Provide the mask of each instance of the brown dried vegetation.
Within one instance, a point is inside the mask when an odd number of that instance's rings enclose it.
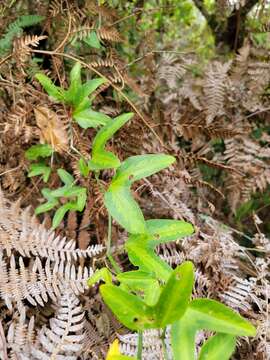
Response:
[[[112,90],[131,89],[138,97],[134,119],[117,134],[109,146],[123,159],[131,154],[165,152],[177,157],[177,165],[138,184],[135,195],[148,218],[173,217],[191,222],[196,228],[196,234],[180,243],[161,246],[158,250],[162,258],[173,266],[187,259],[193,261],[197,270],[194,296],[216,298],[234,308],[255,324],[259,330],[255,339],[240,341],[235,359],[254,359],[265,360],[269,358],[270,346],[268,313],[270,240],[260,230],[263,226],[258,216],[248,220],[252,235],[247,235],[234,223],[234,213],[256,193],[266,191],[270,182],[270,163],[269,134],[265,131],[255,138],[256,130],[266,128],[269,123],[269,94],[266,90],[270,82],[269,51],[258,49],[248,40],[231,61],[213,60],[203,67],[196,55],[151,54],[151,35],[137,47],[142,60],[138,67],[144,75],[137,79],[128,73],[128,66],[116,50],[115,43],[126,42],[116,25],[118,18],[116,11],[105,6],[97,6],[94,1],[85,1],[85,6],[79,8],[77,2],[56,0],[47,6],[39,4],[39,14],[46,16],[37,35],[25,33],[14,40],[9,58],[0,62],[1,88],[0,107],[0,182],[2,191],[0,195],[0,357],[6,359],[46,359],[59,355],[61,359],[104,359],[109,343],[118,335],[124,354],[132,355],[136,354],[136,338],[134,334],[128,334],[105,307],[95,290],[86,288],[86,280],[98,264],[106,261],[103,250],[107,231],[107,215],[102,202],[101,191],[91,173],[87,179],[81,176],[77,164],[81,154],[88,159],[95,131],[81,129],[71,119],[67,109],[61,104],[52,101],[32,77],[39,67],[60,85],[65,87],[71,64],[62,52],[84,61],[89,67],[105,76],[109,81],[99,90],[93,106],[111,116],[134,108],[134,104],[117,101]],[[57,153],[52,162],[52,168],[63,167],[74,175],[79,185],[87,187],[88,195],[87,205],[83,213],[69,213],[55,233],[50,231],[51,217],[46,215],[37,220],[26,206],[36,207],[41,201],[41,190],[45,185],[42,180],[27,177],[28,163],[23,153],[32,144],[50,143]],[[161,347],[156,332],[148,332],[144,339],[144,355],[146,359],[160,359]],[[123,268],[127,266],[127,259],[121,248],[126,235],[115,225],[113,235],[115,256]],[[102,56],[96,50],[86,51],[82,42],[94,30],[105,49]],[[100,176],[105,187],[113,173],[105,170]],[[52,175],[47,187],[56,188],[59,184],[59,179]],[[34,56],[41,56],[41,66],[33,60]],[[206,338],[207,334],[201,333],[198,344]],[[7,25],[13,18],[14,14],[5,20]],[[263,222],[268,220],[262,211]],[[87,68],[87,76],[93,75]]]

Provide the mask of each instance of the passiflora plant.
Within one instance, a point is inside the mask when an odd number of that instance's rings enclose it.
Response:
[[[209,299],[192,299],[192,291],[194,284],[194,265],[188,260],[173,269],[155,253],[155,247],[160,244],[171,242],[193,234],[194,230],[192,225],[183,221],[167,219],[161,219],[145,220],[142,212],[138,204],[132,196],[131,187],[133,183],[172,165],[176,161],[174,157],[164,154],[152,154],[133,156],[128,158],[121,163],[114,154],[106,152],[104,148],[106,143],[116,130],[130,119],[131,114],[125,114],[109,122],[98,132],[93,144],[92,159],[88,165],[89,170],[99,171],[104,169],[115,168],[116,172],[107,190],[104,194],[105,205],[109,213],[109,224],[108,243],[111,243],[111,216],[130,234],[124,246],[130,261],[138,270],[120,272],[119,267],[112,262],[116,274],[112,274],[108,268],[103,268],[97,271],[88,281],[90,287],[100,280],[104,282],[100,287],[100,292],[104,301],[121,323],[131,330],[138,332],[138,348],[137,359],[142,359],[143,331],[147,329],[161,329],[165,335],[165,330],[169,328],[171,348],[167,349],[163,338],[164,359],[169,359],[169,352],[175,360],[225,360],[230,358],[235,348],[236,336],[254,336],[256,331],[252,325],[238,314],[223,304]],[[216,332],[203,345],[198,355],[196,355],[195,340],[196,333],[202,329]],[[125,359],[132,358],[120,355],[118,347],[114,353],[111,349],[108,355],[108,359]]]
[[[70,85],[67,90],[55,85],[46,75],[40,73],[35,76],[51,97],[70,106],[72,117],[83,128],[100,127],[93,142],[91,160],[87,162],[83,157],[79,162],[79,167],[83,176],[88,176],[89,172],[93,171],[98,182],[99,172],[106,169],[115,169],[116,172],[108,188],[104,193],[104,202],[109,214],[107,250],[107,255],[114,269],[114,274],[107,268],[100,269],[88,280],[88,285],[92,286],[100,280],[104,282],[100,287],[100,292],[104,301],[121,323],[128,328],[138,333],[138,346],[137,359],[142,359],[143,339],[143,330],[152,329],[162,330],[161,338],[163,345],[164,359],[185,360],[228,360],[234,351],[237,336],[254,336],[256,332],[254,326],[222,303],[209,299],[191,298],[194,284],[194,265],[188,260],[173,269],[155,253],[155,247],[160,244],[171,242],[193,234],[194,230],[192,225],[183,221],[167,219],[158,219],[146,220],[138,204],[132,196],[131,187],[133,183],[170,166],[175,162],[175,158],[165,154],[152,154],[133,156],[126,159],[121,163],[118,157],[105,149],[107,141],[125,124],[132,118],[132,113],[123,114],[114,119],[91,109],[91,101],[95,90],[104,83],[104,79],[92,79],[83,84],[81,80],[81,66],[78,62],[72,69],[70,75]],[[77,201],[68,203],[64,208],[58,208],[57,224],[67,210],[82,210],[86,199],[86,193],[80,188],[75,186],[72,178],[61,170],[59,175],[64,183],[63,187],[52,191],[45,189],[44,195],[48,201],[39,208],[38,212],[46,211],[57,205],[59,197],[77,196]],[[122,272],[111,254],[111,221],[112,217],[130,234],[124,246],[130,261],[137,269],[132,271]],[[196,333],[201,330],[207,330],[216,333],[203,344],[198,354],[195,344]],[[106,360],[136,359],[120,354],[119,346],[117,342],[111,346]],[[166,347],[164,339],[166,330],[170,337],[170,349]],[[40,169],[35,171],[44,174]]]

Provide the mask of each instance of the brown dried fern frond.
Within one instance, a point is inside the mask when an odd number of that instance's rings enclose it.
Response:
[[[49,12],[52,17],[54,17],[63,12],[63,0],[52,0],[51,2],[50,0]]]
[[[14,55],[17,60],[22,64],[26,62],[31,53],[31,47],[36,47],[38,46],[40,41],[45,39],[48,37],[44,35],[37,36],[39,35],[26,35],[26,36],[19,38],[14,41],[13,52]]]
[[[116,28],[112,27],[105,27],[105,26],[96,30],[98,36],[101,40],[105,40],[111,42],[123,42],[124,40]]]
[[[206,118],[206,124],[209,125],[213,121],[216,116],[223,115],[225,111],[224,104],[228,78],[228,72],[231,66],[231,61],[224,64],[217,62],[211,64],[206,74],[205,82],[204,87],[205,98]]]
[[[33,357],[38,359],[43,358],[45,352],[51,357],[58,357],[62,353],[64,357],[75,360],[81,351],[84,337],[83,326],[84,328],[84,314],[80,305],[79,304],[79,300],[69,288],[64,289],[59,302],[59,308],[54,319],[50,319],[50,328],[43,327],[38,337],[39,344],[31,349],[31,353]]]
[[[4,360],[8,360],[7,346],[7,342],[5,337],[4,330],[2,325],[2,321],[1,320],[3,319],[1,315],[0,326],[0,358]]]
[[[32,107],[31,103],[27,102],[25,99],[21,98],[18,102],[13,105],[11,109],[8,113],[6,117],[5,123],[1,124],[4,127],[3,131],[4,133],[3,140],[5,144],[9,144],[14,142],[14,137],[22,143],[26,143],[37,136],[37,129],[31,125],[31,121],[30,120],[32,111]],[[27,130],[28,128],[30,131],[30,136],[26,136]]]
[[[10,325],[8,329],[7,338],[7,343],[10,350],[10,358],[16,360],[20,360],[28,359],[24,357],[30,349],[30,344],[34,343],[35,339],[35,320],[33,316],[27,321],[25,311],[23,311],[18,315],[16,312],[13,317]],[[23,349],[23,354],[22,352]]]
[[[105,67],[114,67],[115,63],[114,62],[111,58],[104,59],[98,58],[96,58],[90,62],[89,65],[90,66],[94,68]]]
[[[160,331],[156,330],[147,330],[144,332],[143,353],[143,357],[148,360],[158,360],[162,358],[163,348],[162,349],[161,335]],[[128,334],[126,335],[119,335],[118,337],[120,341],[120,348],[123,354],[130,356],[136,356],[137,350],[138,338],[137,334]],[[168,331],[166,333],[165,342],[168,351],[170,352],[169,337]]]
[[[95,0],[87,0],[85,3],[85,7],[90,13],[95,15],[99,15],[103,18],[107,20],[114,20],[118,18],[116,10],[106,5],[107,4],[101,5],[97,5]]]
[[[0,207],[0,250],[9,256],[15,251],[19,252],[24,257],[38,256],[42,258],[47,258],[53,261],[75,261],[79,258],[83,258],[95,256],[103,251],[103,247],[99,245],[90,246],[85,250],[76,249],[76,242],[73,240],[69,240],[56,236],[54,232],[46,230],[42,225],[38,224],[36,218],[30,215],[30,210],[20,210],[17,203],[12,205],[7,201],[3,197],[1,192]]]
[[[16,265],[15,257],[12,255],[8,263],[2,255],[0,259],[0,266],[2,277],[2,281],[0,285],[0,293],[8,308],[11,309],[14,302],[20,312],[24,311],[25,304],[25,300],[34,306],[38,305],[43,306],[50,298],[56,302],[59,295],[61,286],[66,286],[73,290],[76,294],[82,293],[87,287],[87,280],[93,273],[92,269],[77,267],[73,264],[62,261],[53,263],[48,258],[44,264],[39,258],[33,257],[28,267],[21,256],[19,259],[19,266]]]
[[[76,360],[82,349],[84,337],[84,313],[78,299],[69,287],[63,287],[61,290],[61,295],[57,302],[57,308],[55,316],[49,321],[49,327],[43,326],[38,334],[35,342],[31,341],[26,346],[21,348],[21,352],[24,356],[28,356],[32,359],[63,359]],[[19,355],[19,359],[23,360],[24,358]]]
[[[206,126],[198,124],[192,124],[189,123],[185,124],[178,124],[176,130],[179,135],[184,136],[185,139],[193,139],[202,134],[212,139],[217,138],[225,139],[234,137],[235,135],[239,135],[244,133],[244,130],[238,129],[234,129],[229,127],[211,126]]]
[[[249,42],[246,42],[238,51],[238,53],[234,61],[232,72],[233,76],[233,80],[239,81],[243,75],[247,72],[249,64],[248,65],[248,61],[250,54],[250,47],[251,49]]]
[[[220,190],[210,183],[200,179],[192,177],[188,172],[182,172],[181,175],[182,178],[187,185],[193,186],[199,188],[205,188],[213,191],[224,199],[225,197],[225,196],[221,190]]]
[[[178,87],[179,85],[178,83],[180,79],[184,76],[186,72],[185,65],[184,63],[179,63],[179,58],[178,58],[173,54],[169,53],[165,53],[162,57],[157,74],[157,75],[160,80],[164,80],[170,89],[174,89]]]

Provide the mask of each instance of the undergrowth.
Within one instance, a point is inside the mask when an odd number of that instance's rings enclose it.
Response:
[[[162,6],[154,0],[129,2],[117,1],[68,1],[62,0],[35,2],[21,0],[17,2],[4,0],[0,7],[0,107],[0,272],[0,357],[4,359],[186,359],[268,360],[270,348],[268,315],[269,283],[269,134],[269,49],[267,45],[269,9],[262,4],[252,10],[239,26],[240,36],[231,49],[215,38],[215,26],[221,35],[228,19],[245,14],[249,2],[183,2],[171,1]]]

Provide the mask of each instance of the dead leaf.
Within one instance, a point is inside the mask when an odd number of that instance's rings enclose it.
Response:
[[[68,137],[66,127],[66,125],[60,120],[55,112],[44,106],[37,106],[34,110],[37,125],[40,129],[41,133],[41,141],[51,145],[55,151],[60,152],[66,151],[68,147]]]

